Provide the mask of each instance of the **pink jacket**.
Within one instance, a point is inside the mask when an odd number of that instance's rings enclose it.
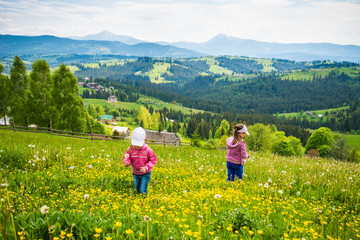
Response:
[[[146,144],[145,143],[139,151],[135,148],[131,149],[131,145],[128,149],[123,157],[123,164],[127,163],[125,162],[130,162],[131,164],[133,173],[137,175],[142,175],[147,173],[150,172],[155,165],[157,161],[157,158],[153,150]],[[140,169],[141,167],[145,167],[146,169],[146,173],[140,173]]]
[[[239,143],[232,144],[234,137],[232,136],[226,140],[227,144],[227,147],[228,151],[226,157],[226,161],[235,164],[244,165],[245,161],[244,159],[248,158],[249,156],[246,151],[246,145],[245,141],[237,142]]]

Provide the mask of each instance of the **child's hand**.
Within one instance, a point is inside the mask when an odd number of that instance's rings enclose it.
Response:
[[[141,167],[140,169],[140,173],[146,173],[146,168],[145,167]]]
[[[126,167],[128,167],[132,164],[129,162],[125,162],[124,165]]]

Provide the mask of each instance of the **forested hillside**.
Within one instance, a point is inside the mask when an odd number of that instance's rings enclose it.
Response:
[[[242,57],[228,57],[224,56],[215,58],[167,59],[137,58],[137,60],[125,61],[125,63],[112,66],[101,65],[95,68],[87,67],[79,67],[80,71],[75,71],[75,75],[81,78],[88,77],[92,79],[103,79],[115,83],[122,83],[131,82],[135,87],[137,93],[157,98],[168,102],[175,101],[189,107],[217,113],[230,112],[248,114],[270,114],[325,109],[353,104],[360,95],[360,72],[358,64],[343,62],[342,63],[325,61],[299,62],[275,59],[265,61],[276,71],[267,72],[263,69],[269,69],[269,65],[265,66],[263,61]],[[347,131],[360,129],[355,120],[357,115],[355,110],[353,114],[347,114],[341,119],[329,119],[324,125],[334,130]],[[151,83],[148,74],[158,62],[168,64],[166,71],[159,74],[158,78],[164,78],[168,83],[156,84]],[[288,124],[311,128],[322,127],[321,123],[313,123],[296,119],[291,119]],[[216,65],[230,72],[215,73],[210,70]],[[300,71],[305,77],[301,79]]]

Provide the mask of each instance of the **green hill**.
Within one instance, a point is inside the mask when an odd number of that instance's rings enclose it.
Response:
[[[66,237],[70,239],[176,239],[283,239],[287,238],[300,239],[359,239],[360,220],[359,199],[360,178],[360,165],[319,158],[309,159],[293,157],[283,157],[261,153],[251,152],[251,158],[245,163],[244,181],[231,183],[226,181],[225,151],[205,150],[189,147],[166,147],[151,145],[159,160],[152,172],[148,196],[144,197],[133,193],[131,169],[122,166],[122,156],[130,142],[116,142],[83,140],[54,136],[44,133],[29,133],[0,130],[1,204],[1,237],[6,236],[11,239],[25,235],[27,239],[45,239]],[[43,214],[39,210],[45,206],[49,207],[47,213]],[[11,204],[13,210],[11,214],[7,210]]]

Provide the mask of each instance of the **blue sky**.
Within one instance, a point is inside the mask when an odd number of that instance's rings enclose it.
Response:
[[[239,38],[262,41],[288,43],[323,42],[360,45],[360,0],[306,0],[302,1],[288,0],[146,0],[94,0],[90,1],[82,0],[74,1],[46,0],[0,0],[0,34],[25,35],[53,35],[61,37],[74,36],[83,36],[100,32],[105,30],[120,35],[126,35],[148,41],[164,41],[173,42],[180,41],[203,42],[220,33]]]

